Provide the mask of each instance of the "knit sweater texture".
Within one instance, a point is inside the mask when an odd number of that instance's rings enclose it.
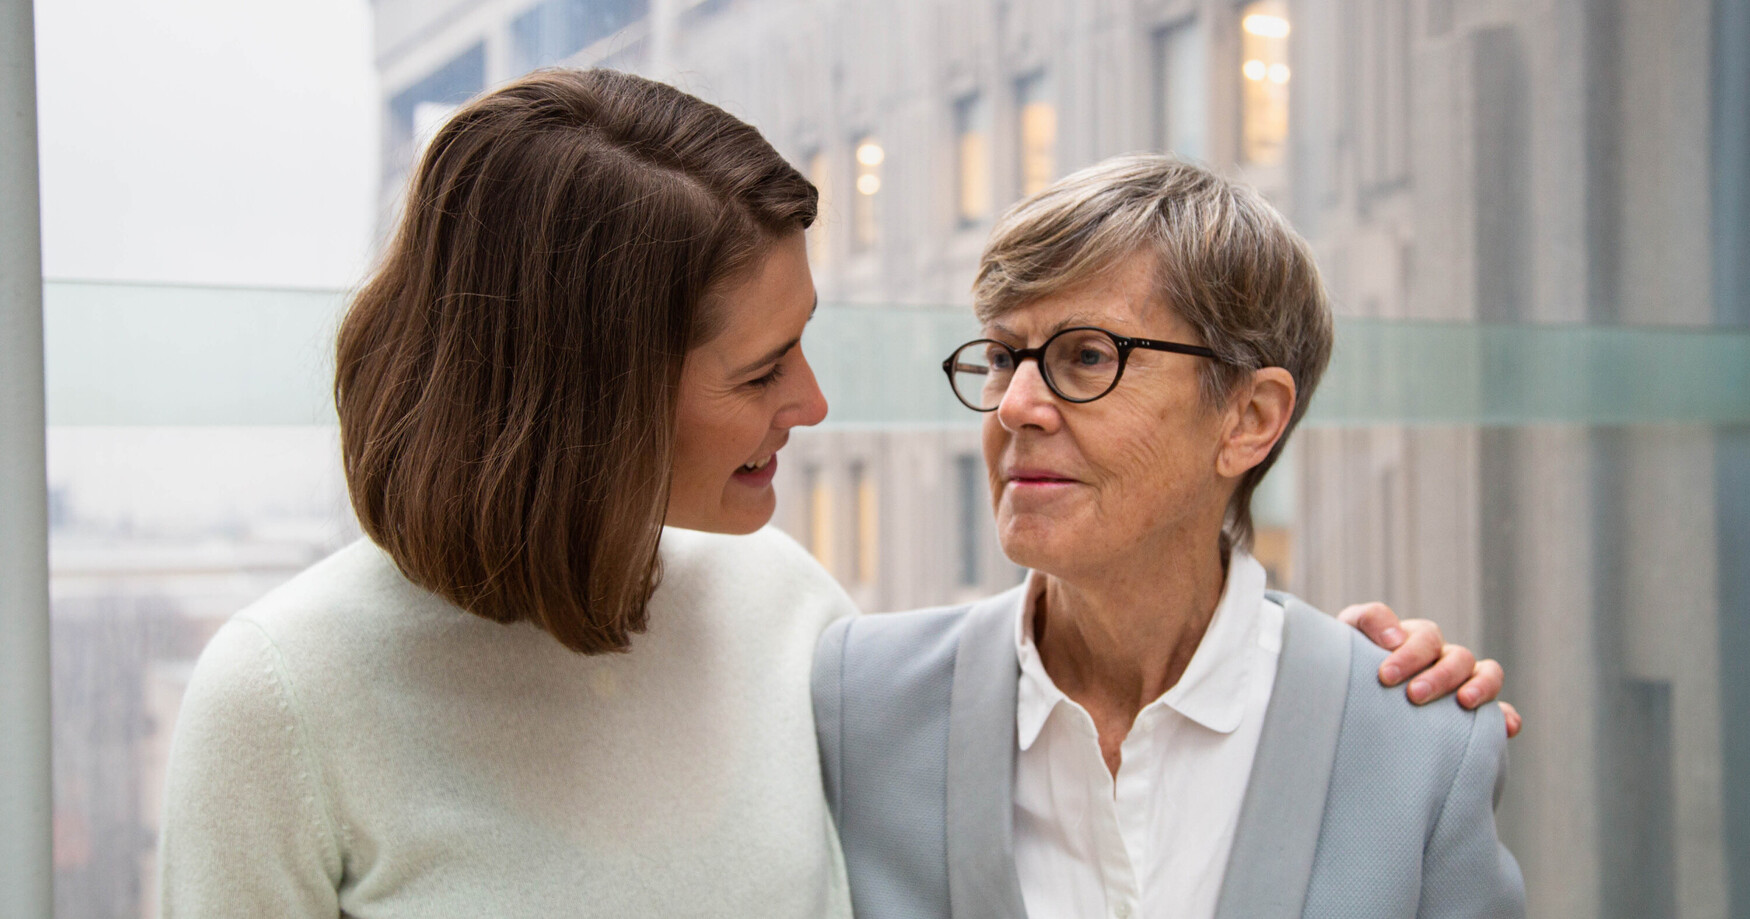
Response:
[[[771,528],[750,536],[719,536],[666,528],[660,541],[664,577],[650,604],[650,627],[625,654],[577,655],[529,624],[500,625],[466,613],[407,580],[379,547],[361,540],[321,562],[226,622],[201,656],[185,697],[172,743],[161,838],[161,915],[165,918],[240,916],[329,917],[849,917],[843,862],[823,796],[809,695],[810,657],[824,625],[855,610],[839,586],[790,538]]]

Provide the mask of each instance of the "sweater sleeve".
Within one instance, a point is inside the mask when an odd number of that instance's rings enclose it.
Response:
[[[274,645],[260,627],[240,617],[222,626],[196,665],[174,731],[167,775],[160,847],[160,915],[166,919],[230,916],[335,917],[339,912],[337,889],[344,869],[338,830],[295,695]]]
[[[1505,775],[1507,742],[1503,718],[1498,706],[1491,704],[1476,712],[1465,752],[1425,849],[1419,919],[1524,919],[1525,913],[1524,883],[1516,860],[1498,839],[1494,810]]]

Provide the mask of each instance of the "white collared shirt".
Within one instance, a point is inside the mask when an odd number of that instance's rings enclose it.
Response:
[[[1045,579],[1034,572],[1017,623],[1016,639],[1021,667],[1017,708],[1018,745],[1015,792],[1015,857],[1028,919],[1088,919],[1092,917],[1198,919],[1213,918],[1273,683],[1281,645],[1283,608],[1265,597],[1265,571],[1254,558],[1235,551],[1223,596],[1207,630],[1179,683],[1141,711],[1122,745],[1122,760],[1115,781],[1102,758],[1094,723],[1085,709],[1062,693],[1045,671],[1033,637],[1033,618]]]

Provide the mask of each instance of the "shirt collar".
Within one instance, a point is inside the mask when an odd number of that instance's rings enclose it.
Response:
[[[1183,676],[1168,692],[1143,710],[1163,705],[1216,733],[1230,733],[1238,728],[1246,709],[1246,689],[1254,657],[1249,651],[1258,645],[1262,604],[1265,600],[1266,575],[1262,565],[1246,553],[1235,550],[1231,556],[1226,584],[1213,618]],[[1017,699],[1017,725],[1020,750],[1030,749],[1057,704],[1072,702],[1055,685],[1045,670],[1033,636],[1037,603],[1044,591],[1045,577],[1033,571],[1016,617],[1016,641],[1021,670]]]
[[[1017,737],[1021,751],[1030,750],[1054,708],[1068,699],[1056,686],[1044,669],[1033,635],[1033,626],[1038,602],[1044,593],[1045,579],[1038,571],[1029,573],[1026,591],[1016,617],[1016,643],[1021,672],[1017,696]]]

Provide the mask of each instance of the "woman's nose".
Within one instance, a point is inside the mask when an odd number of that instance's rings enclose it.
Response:
[[[1016,431],[1028,426],[1049,430],[1054,429],[1060,417],[1056,399],[1044,380],[1037,360],[1022,361],[1015,370],[996,410],[998,419],[1006,429]]]
[[[797,392],[794,397],[795,401],[789,411],[786,427],[818,425],[824,419],[828,411],[828,404],[807,359],[798,352]]]

